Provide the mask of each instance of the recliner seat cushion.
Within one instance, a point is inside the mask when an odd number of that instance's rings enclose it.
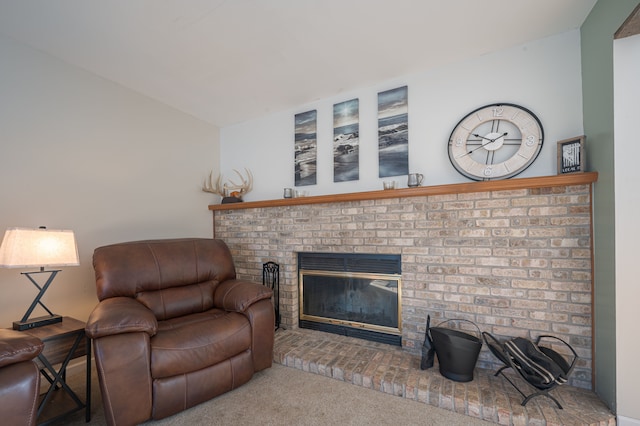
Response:
[[[251,327],[246,317],[238,313],[213,309],[206,312],[159,322],[157,334],[151,338],[151,376],[155,379],[193,372],[226,360],[250,348],[251,344]]]
[[[153,380],[153,389],[154,401],[152,418],[159,419],[166,417],[227,392],[249,381],[254,373],[250,351],[245,351],[228,360],[195,372],[159,379]],[[202,421],[203,424],[224,424],[225,422],[215,418],[208,421]]]

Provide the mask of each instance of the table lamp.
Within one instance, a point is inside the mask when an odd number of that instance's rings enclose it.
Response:
[[[77,247],[73,231],[67,230],[49,230],[43,227],[37,229],[25,228],[7,228],[0,248],[0,267],[11,268],[23,268],[40,267],[39,271],[22,273],[39,289],[39,293],[33,301],[21,320],[13,322],[13,330],[26,330],[63,321],[62,317],[51,312],[44,304],[41,299],[57,274],[61,270],[45,270],[45,267],[78,266],[79,262]],[[47,311],[49,315],[30,319],[32,312],[38,304]],[[41,287],[32,276],[36,274],[49,274],[45,284]]]

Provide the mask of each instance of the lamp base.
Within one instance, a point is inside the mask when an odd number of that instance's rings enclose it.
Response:
[[[35,328],[43,326],[62,322],[62,316],[54,314],[53,315],[38,317],[24,321],[13,321],[13,329],[21,331]]]

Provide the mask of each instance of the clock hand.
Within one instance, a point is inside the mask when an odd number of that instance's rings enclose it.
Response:
[[[509,133],[507,132],[504,133],[493,139],[488,138],[475,133],[471,135],[482,139],[484,139],[490,142],[494,142],[498,139],[507,135]]]
[[[474,134],[476,133],[472,134],[473,136],[493,142],[491,139],[485,137],[478,134]]]
[[[468,151],[465,155],[467,155],[471,154],[479,149],[484,148],[486,144],[485,145],[481,145],[475,148]],[[490,141],[489,144],[493,142],[494,141]]]
[[[504,132],[503,134],[498,136],[498,137],[495,138],[490,140],[492,142],[494,142],[499,139],[508,135],[508,132]]]
[[[488,145],[498,140],[499,139],[508,135],[508,132],[504,132],[503,134],[494,139],[491,139],[477,135],[478,134],[473,134],[473,136],[479,137],[481,138],[489,141],[487,144],[481,145],[467,152],[466,155],[472,154],[474,152],[479,149],[484,148]]]

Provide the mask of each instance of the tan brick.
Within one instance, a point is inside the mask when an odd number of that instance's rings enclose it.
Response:
[[[359,215],[363,213],[363,208],[361,207],[351,207],[349,208],[344,208],[340,210],[339,214],[342,215]]]
[[[584,216],[582,217],[578,216],[569,216],[565,217],[556,217],[550,218],[550,224],[554,226],[560,226],[564,227],[573,226],[589,226],[590,222],[590,216]]]
[[[448,294],[444,294],[444,300],[448,302],[469,303],[479,303],[477,299],[474,298],[474,296],[460,294],[458,293],[452,293]]]
[[[443,210],[439,210],[435,211],[432,211],[428,212],[427,217],[428,219],[433,221],[440,220],[454,219],[458,217],[457,213],[453,211]]]
[[[459,236],[465,238],[470,238],[487,237],[491,236],[491,230],[489,229],[480,228],[476,228],[474,229],[461,229],[459,232]]]
[[[411,212],[413,213],[404,213],[400,215],[400,222],[404,222],[408,221],[413,222],[417,220],[421,220],[425,218],[423,213],[415,212]]]
[[[534,238],[545,238],[558,237],[562,237],[566,236],[567,232],[566,228],[560,228],[547,227],[543,228],[533,228],[529,230],[529,237]],[[551,246],[558,246],[552,243]],[[553,240],[556,241],[563,241],[561,240]]]
[[[393,238],[400,237],[401,235],[401,231],[397,230],[379,230],[375,233],[377,237],[388,238]]]
[[[383,222],[371,221],[372,222],[367,222],[363,224],[363,229],[385,229],[389,226],[387,222]]]
[[[549,259],[523,258],[511,258],[510,261],[510,266],[525,268],[547,268],[549,265]]]
[[[509,227],[510,223],[509,219],[502,219],[482,220],[480,219],[475,222],[476,226],[480,227],[493,228],[504,228]]]
[[[522,189],[518,190],[513,190],[493,191],[491,194],[492,198],[515,198],[527,196],[530,190]]]
[[[547,205],[551,203],[549,197],[543,196],[537,196],[535,197],[529,197],[513,198],[511,201],[511,205],[516,207],[525,206],[534,206]]]
[[[493,254],[493,250],[491,248],[475,247],[472,248],[468,247],[462,247],[459,251],[460,255],[465,256],[460,259],[472,259],[478,256],[490,256]]]
[[[591,336],[591,327],[587,326],[583,326],[571,325],[556,323],[551,323],[551,331],[558,333],[569,335],[576,335]]]
[[[528,236],[528,229],[524,228],[501,228],[499,229],[491,229],[492,236],[499,237],[511,237],[522,238]]]
[[[489,268],[472,267],[468,267],[464,266],[465,267],[460,267],[459,272],[461,274],[480,276],[491,276],[492,274],[491,275],[492,270]]]
[[[399,221],[401,217],[400,214],[394,213],[388,213],[384,214],[376,214],[375,219],[377,221]]]
[[[503,268],[495,268],[491,270],[491,275],[495,277],[503,277],[518,278],[522,278],[527,277],[527,269]]]
[[[551,259],[551,268],[568,269],[591,269],[591,265],[590,260],[586,259]]]
[[[386,213],[387,211],[387,206],[379,205],[376,205],[372,206],[367,206],[363,208],[363,213],[367,214],[368,213]]]
[[[512,324],[515,328],[519,328],[530,331],[536,330],[541,331],[551,331],[551,324],[547,321],[538,321],[518,319],[514,319]]]
[[[547,302],[539,300],[514,299],[511,300],[511,306],[515,308],[528,310],[533,312],[542,310],[543,311],[547,311],[549,306]]]
[[[505,208],[510,206],[510,199],[483,199],[475,202],[475,209],[483,210],[488,209]]]
[[[561,303],[552,302],[550,307],[553,312],[563,312],[581,314],[587,314],[591,312],[590,305],[585,304],[581,304]]]
[[[458,217],[461,219],[468,219],[485,218],[489,218],[491,215],[491,210],[486,208],[474,208],[476,209],[462,211],[458,212]]]
[[[520,289],[504,288],[490,288],[490,294],[494,296],[499,296],[506,297],[512,299],[521,299],[527,297],[527,290]]]
[[[540,289],[549,289],[549,283],[544,281],[528,280],[513,280],[513,287],[516,288]]]
[[[521,257],[529,256],[529,250],[525,249],[515,248],[502,248],[501,247],[492,249],[492,253],[497,256]]]
[[[527,216],[528,212],[526,208],[503,208],[499,209],[492,210],[492,217],[506,217],[523,216]]]
[[[568,301],[568,295],[566,292],[554,291],[547,291],[529,290],[528,295],[529,299],[539,299],[553,301]]]
[[[462,285],[458,287],[458,292],[463,294],[484,295],[488,295],[491,293],[489,288],[485,286],[472,286]]]
[[[475,260],[476,265],[485,266],[510,266],[511,261],[507,258],[499,257],[477,257]]]
[[[539,311],[531,312],[531,318],[534,319],[548,322],[563,323],[569,321],[569,315],[564,313],[543,312]]]
[[[528,216],[565,216],[568,212],[568,207],[564,206],[556,206],[554,207],[533,207],[528,210]]]

